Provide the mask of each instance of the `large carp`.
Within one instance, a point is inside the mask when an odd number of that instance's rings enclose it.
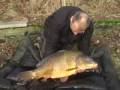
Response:
[[[87,70],[97,69],[98,65],[94,60],[87,56],[86,56],[79,51],[74,51],[62,50],[60,51],[59,51],[43,59],[42,62],[38,63],[36,69],[28,71],[22,72],[17,75],[17,79],[26,81],[34,79],[42,79],[40,78],[46,79],[51,78],[53,79],[58,78],[62,81],[66,81],[68,76],[69,76],[73,75],[77,73],[81,73]]]

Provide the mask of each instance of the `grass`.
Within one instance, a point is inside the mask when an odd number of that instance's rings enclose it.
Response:
[[[6,11],[3,13],[6,13],[7,9],[9,12],[9,9],[14,9],[14,11],[19,14],[14,15],[16,16],[10,14],[12,19],[13,21],[13,18],[17,18],[19,19],[20,16],[20,19],[23,17],[27,18],[31,21],[42,20],[42,23],[45,19],[45,18],[57,9],[61,7],[62,6],[60,0],[9,0],[9,3],[8,0],[2,0],[0,4],[1,8],[0,9],[1,12]],[[79,7],[85,11],[89,14],[96,20],[107,19],[105,18],[110,19],[116,19],[116,21],[119,17],[120,19],[120,0],[64,0],[68,3],[66,4],[70,6],[75,6]],[[6,8],[3,8],[3,4],[5,6],[6,4]],[[1,16],[1,15],[3,16],[5,15],[2,15],[1,13],[0,18]],[[12,18],[12,16],[13,16],[15,17]],[[7,15],[9,13],[8,11]]]
[[[116,20],[112,19],[114,20],[109,19],[107,20],[99,20],[94,23],[97,25],[120,25],[120,20]]]

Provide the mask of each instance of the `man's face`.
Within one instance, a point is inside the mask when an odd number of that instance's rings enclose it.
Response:
[[[71,23],[70,27],[74,35],[79,35],[77,34],[84,33],[85,32],[87,24],[86,26],[86,22],[87,23],[84,18],[83,19],[77,20],[72,19],[71,22]]]

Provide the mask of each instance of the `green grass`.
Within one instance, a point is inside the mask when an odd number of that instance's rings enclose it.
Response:
[[[98,25],[120,25],[120,20],[98,20],[100,21],[96,21],[95,24]]]

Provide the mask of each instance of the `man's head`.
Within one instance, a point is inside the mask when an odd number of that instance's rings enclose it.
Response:
[[[88,15],[86,13],[82,12],[76,12],[72,17],[71,15],[70,22],[70,27],[74,35],[76,35],[80,33],[84,33],[87,28],[88,27],[90,23],[90,19]]]

